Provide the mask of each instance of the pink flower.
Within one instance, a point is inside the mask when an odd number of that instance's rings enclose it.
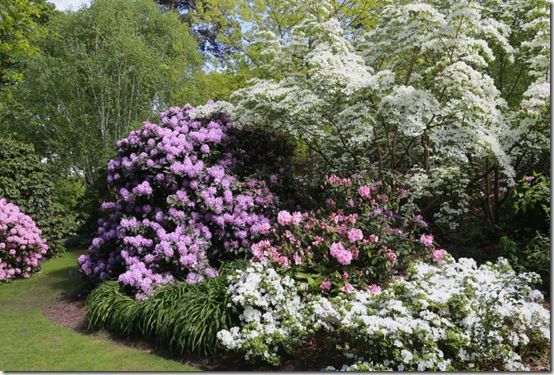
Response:
[[[343,272],[342,276],[340,277],[344,280],[348,280],[349,278],[349,273],[347,272]]]
[[[285,268],[287,268],[289,265],[289,259],[285,256],[281,256],[277,259],[277,263],[278,263]]]
[[[278,214],[278,223],[283,226],[287,225],[287,224],[291,223],[292,219],[292,215],[287,211],[280,211]]]
[[[340,288],[340,290],[348,294],[350,293],[354,290],[353,286],[349,283],[346,284]]]
[[[440,264],[443,260],[443,258],[447,253],[447,251],[443,249],[440,249],[433,251],[432,256],[433,261]]]
[[[352,259],[352,253],[344,248],[344,246],[340,243],[333,243],[330,247],[330,255],[337,259],[338,262],[343,265],[347,265],[351,263]]]
[[[348,238],[351,243],[362,240],[363,238],[363,234],[361,230],[356,228],[353,228],[348,231]]]
[[[293,258],[295,265],[301,265],[302,263],[302,259],[300,255],[299,254],[295,254],[294,253]]]
[[[422,234],[420,238],[420,242],[425,246],[428,247],[432,246],[433,242],[433,237],[432,235],[428,235]]]
[[[302,214],[299,212],[294,212],[291,217],[291,222],[294,226],[298,226],[302,220]]]
[[[266,234],[269,233],[270,228],[271,228],[269,223],[261,223],[258,228],[258,232],[262,234]]]
[[[329,292],[331,288],[331,281],[327,279],[320,284],[319,289],[322,291]]]
[[[315,246],[319,246],[324,240],[323,238],[319,236],[315,236],[314,239],[315,240],[311,243]]]
[[[371,189],[368,186],[364,185],[362,186],[360,186],[358,190],[359,195],[363,198],[369,198],[371,193]]]
[[[371,234],[369,237],[369,241],[373,243],[377,243],[379,241],[379,237],[377,235]]]
[[[530,182],[531,182],[536,178],[533,176],[525,176],[525,181]]]
[[[375,294],[376,293],[382,292],[381,291],[381,287],[376,284],[371,284],[368,289],[369,289],[370,292]]]
[[[397,260],[398,256],[393,250],[385,246],[383,250],[386,255],[388,260],[393,262]]]

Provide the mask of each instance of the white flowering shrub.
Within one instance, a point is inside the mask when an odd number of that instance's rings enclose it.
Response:
[[[478,192],[474,197],[438,193],[432,195],[446,204],[438,203],[444,222],[451,222],[465,212],[470,198],[485,200],[488,218],[494,221],[502,201],[502,191],[507,193],[524,160],[531,163],[549,149],[550,74],[549,69],[549,3],[545,0],[489,1],[392,1],[375,9],[378,25],[365,33],[347,28],[333,17],[329,1],[319,1],[322,14],[306,18],[283,37],[267,32],[257,36],[263,58],[258,62],[267,74],[267,78],[252,81],[250,86],[235,93],[232,99],[236,104],[235,116],[239,125],[261,124],[288,133],[307,146],[313,155],[317,155],[323,171],[350,172],[361,169],[388,170],[410,175],[414,170],[422,170],[430,176],[444,173],[454,167],[469,178],[463,188]],[[496,187],[493,195],[490,186]]]
[[[280,355],[308,342],[317,333],[326,333],[342,354],[343,365],[333,364],[328,369],[365,371],[372,370],[525,370],[522,354],[548,344],[550,340],[550,314],[540,303],[542,295],[530,286],[538,280],[535,274],[516,275],[504,259],[495,264],[486,264],[478,267],[472,259],[461,259],[456,262],[451,260],[439,266],[420,263],[413,266],[406,278],[395,281],[382,291],[360,291],[331,298],[308,294],[287,276],[278,276],[274,271],[258,264],[232,277],[230,290],[234,307],[242,311],[241,325],[219,333],[218,337],[226,348],[246,353],[247,358],[258,357],[278,365]]]
[[[249,268],[230,277],[230,288],[232,307],[240,311],[241,327],[236,326],[228,330],[221,330],[217,335],[222,345],[228,349],[244,352],[246,359],[259,357],[268,362],[275,365],[280,363],[278,352],[280,348],[290,349],[301,341],[307,330],[305,317],[302,313],[303,309],[299,287],[291,277],[279,275],[273,268],[268,267],[262,263],[251,263]]]

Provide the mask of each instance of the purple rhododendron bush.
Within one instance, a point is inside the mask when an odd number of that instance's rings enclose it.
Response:
[[[230,119],[224,114],[210,115],[210,118],[194,118],[195,111],[189,104],[182,108],[174,107],[160,115],[160,124],[145,122],[142,127],[117,143],[117,157],[108,163],[108,183],[117,191],[117,202],[103,202],[104,218],[100,219],[97,237],[93,239],[88,255],[79,257],[80,270],[87,278],[98,281],[116,278],[140,300],[150,296],[157,287],[177,279],[195,283],[217,275],[217,259],[234,257],[268,234],[271,225],[267,216],[274,204],[274,198],[264,181],[252,178],[240,181],[230,172],[234,163],[229,133],[232,126]]]
[[[42,232],[36,225],[32,218],[20,211],[17,206],[7,202],[5,199],[0,199],[0,282],[18,278],[28,278],[34,272],[39,270],[41,261],[48,251],[48,247],[45,241],[41,237]]]

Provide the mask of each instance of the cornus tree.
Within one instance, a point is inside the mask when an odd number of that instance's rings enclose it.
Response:
[[[308,18],[292,29],[290,36],[280,38],[270,33],[261,33],[258,38],[266,46],[262,51],[271,79],[254,80],[251,86],[238,91],[233,98],[236,103],[235,115],[240,124],[262,123],[288,133],[306,145],[326,171],[341,172],[369,169],[381,174],[389,170],[412,180],[416,197],[442,197],[429,201],[428,208],[446,222],[467,211],[471,199],[482,200],[485,213],[491,221],[496,221],[499,208],[523,162],[532,163],[548,146],[549,131],[546,120],[549,114],[548,27],[549,5],[546,1],[526,2],[427,1],[387,5],[376,10],[380,22],[376,27],[353,41],[352,32],[333,19],[321,21],[322,17]]]

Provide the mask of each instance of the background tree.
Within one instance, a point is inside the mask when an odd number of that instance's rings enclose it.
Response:
[[[196,44],[187,27],[180,22],[176,13],[161,11],[151,0],[96,0],[90,6],[71,13],[60,13],[53,16],[47,27],[48,35],[39,45],[41,51],[27,63],[25,77],[17,91],[18,108],[5,119],[5,131],[12,131],[35,144],[38,152],[62,170],[85,176],[87,183],[94,183],[95,172],[113,152],[115,141],[162,107],[172,103],[175,91],[186,83],[202,62]]]
[[[2,96],[0,102],[0,111],[10,96],[9,89],[23,78],[21,70],[23,61],[34,55],[38,50],[36,43],[45,33],[43,25],[46,21],[53,11],[53,6],[49,5],[43,0],[12,0],[0,2],[0,93]]]

